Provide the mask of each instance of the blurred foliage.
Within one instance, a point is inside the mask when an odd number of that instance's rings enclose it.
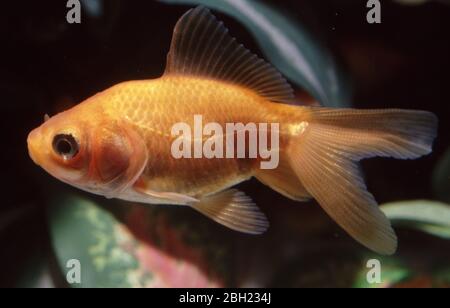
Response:
[[[56,287],[55,279],[52,275],[49,264],[47,261],[46,257],[42,251],[38,251],[35,249],[28,249],[31,256],[27,264],[23,267],[18,280],[15,286],[21,288],[52,288]]]
[[[382,205],[381,208],[386,215],[393,223],[393,224],[404,225],[408,227],[417,229],[430,234],[441,237],[445,239],[450,239],[450,205],[439,202],[426,200],[415,200],[411,201],[404,201],[389,203]]]
[[[337,65],[329,52],[316,38],[312,37],[308,30],[300,24],[287,17],[287,13],[282,14],[276,9],[269,6],[260,1],[247,0],[237,1],[224,0],[220,1],[214,0],[159,0],[172,4],[180,4],[203,5],[230,15],[240,21],[251,32],[266,56],[268,61],[277,67],[283,75],[296,84],[302,87],[315,97],[323,106],[340,107],[349,106],[351,101],[349,86],[343,73]]]
[[[204,236],[195,237],[196,231],[188,233],[181,232],[183,224],[173,225],[169,218],[170,212],[142,206],[127,205],[126,215],[121,216],[128,224],[122,223],[113,215],[92,201],[75,196],[65,195],[52,201],[49,212],[52,241],[61,271],[66,274],[69,269],[67,265],[68,260],[77,259],[82,265],[81,284],[72,284],[76,287],[211,287],[223,286],[226,274],[217,272],[225,262],[221,258],[227,245],[208,246]]]
[[[369,269],[365,266],[361,268],[360,272],[358,272],[353,283],[353,287],[360,288],[374,288],[385,287],[383,288],[392,287],[395,285],[412,277],[411,269],[401,260],[395,257],[385,257],[381,258],[378,256],[367,256],[366,259],[368,260],[372,258],[379,260],[382,267],[381,278],[381,283],[369,283],[367,279],[367,274]]]
[[[68,270],[67,260],[78,259],[82,265],[82,283],[70,285],[74,287],[205,287],[234,286],[349,287],[391,287],[416,281],[423,273],[412,265],[419,256],[409,253],[387,257],[367,253],[362,247],[358,249],[342,240],[333,243],[319,239],[320,245],[300,239],[295,242],[304,249],[292,251],[290,257],[283,259],[283,247],[290,246],[284,241],[272,242],[266,238],[262,247],[247,245],[243,238],[232,231],[210,232],[211,222],[189,209],[185,212],[180,207],[135,205],[130,203],[93,201],[68,193],[53,200],[48,210],[52,243],[61,273],[65,277]],[[440,203],[420,200],[382,205],[382,209],[395,225],[418,229],[433,234],[428,228],[448,226],[449,207]],[[427,263],[426,283],[432,286],[443,286],[449,284],[448,265],[440,261]],[[374,258],[379,259],[382,265],[382,282],[378,284],[369,284],[366,279],[367,268],[364,262]],[[41,266],[34,269],[34,276],[27,275],[31,282],[20,285],[52,286],[52,279],[45,267]],[[254,270],[239,270],[235,263],[250,262],[259,258],[262,263],[252,265]],[[306,236],[311,236],[311,229],[307,229]],[[267,249],[265,258],[259,254]],[[270,276],[260,276],[263,271]],[[268,261],[272,269],[266,269]],[[212,223],[216,229],[221,227]],[[103,208],[102,203],[110,209]]]
[[[440,3],[449,5],[450,3],[448,0],[394,0],[397,2],[401,4],[414,6],[415,5],[422,5],[426,3],[433,2],[438,2]]]
[[[352,286],[356,288],[430,288],[434,287],[439,288],[446,288],[450,287],[450,266],[439,260],[434,260],[435,262],[430,261],[425,268],[417,267],[418,262],[423,263],[421,260],[422,256],[418,257],[412,254],[398,256],[382,257],[375,255],[366,255],[364,260],[376,259],[380,261],[381,271],[381,283],[369,283],[367,277],[369,267],[363,266],[360,271],[356,275],[354,282]]]
[[[450,202],[450,148],[448,148],[444,154],[438,162],[433,172],[433,177],[432,181],[434,194],[437,198],[446,202]]]

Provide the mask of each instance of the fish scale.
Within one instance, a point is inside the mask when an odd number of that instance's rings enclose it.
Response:
[[[98,102],[105,108],[105,112],[112,117],[128,118],[137,128],[146,141],[149,152],[149,158],[143,176],[149,187],[159,191],[175,191],[197,195],[218,191],[252,175],[255,162],[251,160],[213,159],[202,158],[192,159],[174,159],[171,154],[171,145],[175,137],[171,136],[171,130],[173,125],[178,122],[184,122],[193,127],[193,115],[202,115],[204,124],[211,122],[220,123],[224,128],[226,123],[250,123],[266,122],[265,101],[245,89],[212,80],[204,80],[190,77],[166,77],[158,80],[127,82],[116,86],[108,90]]]

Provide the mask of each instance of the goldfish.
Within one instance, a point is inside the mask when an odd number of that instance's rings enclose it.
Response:
[[[275,68],[248,50],[230,35],[227,28],[206,8],[200,6],[190,10],[180,18],[175,26],[164,73],[160,78],[122,82],[96,94],[70,109],[45,119],[44,123],[30,132],[27,142],[30,157],[36,164],[61,181],[85,191],[107,197],[148,204],[171,204],[189,207],[231,229],[250,234],[261,234],[269,228],[269,221],[249,196],[234,186],[253,177],[287,198],[298,201],[315,200],[331,218],[359,243],[380,254],[394,254],[397,248],[397,237],[388,219],[379,208],[374,196],[366,188],[358,163],[362,159],[378,156],[402,159],[414,159],[430,153],[437,133],[437,118],[432,112],[400,109],[369,109],[335,108],[304,106],[295,101],[292,88]],[[266,135],[269,146],[251,151],[250,147],[239,151],[237,139],[228,140],[229,135],[245,137],[240,139],[251,144],[252,140]],[[268,149],[277,155],[276,164],[264,169],[261,163],[267,160]],[[205,125],[193,133],[188,129],[194,127],[199,116]],[[242,128],[229,131],[224,128],[230,123],[240,123]],[[212,151],[214,155],[206,155],[205,149]],[[261,137],[253,146],[265,140]]]

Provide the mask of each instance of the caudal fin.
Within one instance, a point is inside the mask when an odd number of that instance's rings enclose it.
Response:
[[[291,142],[287,152],[292,167],[307,191],[339,225],[358,241],[369,248],[381,254],[393,254],[397,247],[397,239],[389,221],[379,208],[373,196],[367,190],[357,164],[360,159],[376,156],[394,157],[404,159],[413,159],[430,153],[433,140],[436,136],[437,124],[437,117],[431,112],[394,109],[372,110],[313,108],[307,128]]]

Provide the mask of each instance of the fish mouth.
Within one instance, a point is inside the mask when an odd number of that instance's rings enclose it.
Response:
[[[35,164],[40,165],[39,147],[40,135],[38,129],[35,129],[29,133],[27,140],[28,151],[29,155]]]

